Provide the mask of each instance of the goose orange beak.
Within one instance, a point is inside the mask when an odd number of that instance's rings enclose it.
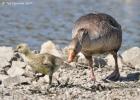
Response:
[[[76,55],[76,53],[72,50],[70,50],[68,56],[68,63],[72,62]]]

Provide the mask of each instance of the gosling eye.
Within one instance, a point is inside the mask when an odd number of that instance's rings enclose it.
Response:
[[[18,49],[21,49],[21,46],[19,46]]]

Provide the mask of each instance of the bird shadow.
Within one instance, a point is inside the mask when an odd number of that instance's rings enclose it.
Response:
[[[85,87],[79,84],[76,84],[70,83],[66,85],[62,85],[58,87],[61,88],[75,88],[73,87],[78,88],[83,89],[83,90],[95,92],[96,91],[90,88],[86,87]]]
[[[136,81],[140,80],[140,72],[135,72],[137,73],[131,73],[129,74],[125,77],[121,76],[119,80],[120,81],[125,81],[123,82],[127,81],[126,82],[132,81]]]
[[[105,66],[106,64],[107,66],[107,61],[105,59],[101,58],[96,58],[95,56],[94,61],[96,67],[101,67],[101,68]]]
[[[70,84],[65,84],[60,86],[60,88],[65,88],[65,87],[69,88],[73,88],[74,87],[79,88],[84,90],[93,92],[100,91],[111,90],[111,87],[102,85],[103,84],[93,84],[92,86],[88,87],[83,86],[80,84],[76,84],[70,83],[72,84],[68,83]],[[140,80],[140,72],[136,72],[134,73],[130,73],[125,77],[121,76],[119,80],[119,81],[128,82],[132,81],[136,81]]]
[[[87,91],[93,92],[100,91],[100,92],[103,91],[114,89],[115,87],[108,86],[100,84],[94,84],[89,87],[83,86],[81,84],[77,84],[71,83],[68,81],[66,83],[62,84],[52,84],[52,88],[53,87],[56,89],[71,88],[77,88]],[[120,81],[126,82],[133,81],[138,81],[140,77],[140,72],[135,72],[137,73],[131,73],[129,74],[125,77],[121,76],[119,80]],[[31,89],[32,93],[41,93],[41,91],[37,90],[32,90]],[[48,94],[54,93],[51,91],[47,91]]]
[[[88,91],[94,92],[98,91],[102,91],[111,90],[112,88],[108,86],[105,86],[101,84],[93,84],[92,86],[88,87],[82,86],[81,84],[77,84],[69,83],[68,84],[64,84],[59,87],[62,88],[66,88],[64,87],[70,88],[74,88],[74,87],[82,89]],[[134,72],[136,73],[132,73],[128,74],[126,77],[121,76],[119,80],[119,81],[128,82],[132,81],[136,81],[140,80],[140,72]]]
[[[77,84],[70,83],[66,84],[62,84],[58,86],[56,85],[51,86],[57,88],[63,89],[61,88],[78,88],[83,90],[92,92],[101,91],[109,90],[112,88],[99,84],[94,84],[89,87],[83,86],[81,84]]]

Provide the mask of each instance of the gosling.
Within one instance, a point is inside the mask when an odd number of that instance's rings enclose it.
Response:
[[[32,67],[33,71],[38,73],[42,73],[42,75],[49,75],[49,87],[51,87],[52,83],[52,78],[53,74],[59,67],[59,66],[63,64],[63,60],[60,58],[53,55],[47,53],[41,54],[36,54],[32,53],[30,49],[27,44],[19,44],[14,51],[17,52],[18,52],[24,55],[24,57],[27,63]]]
[[[117,57],[117,53],[120,47],[121,47],[122,39],[122,31],[121,26],[114,18],[107,14],[101,13],[99,13],[95,14],[91,13],[81,17],[75,22],[74,27],[72,31],[72,40],[69,46],[68,63],[72,62],[76,55],[80,52],[82,52],[89,63],[89,67],[91,74],[91,78],[94,82],[96,80],[92,66],[93,64],[92,55],[95,54],[111,53],[113,55],[115,62],[115,68],[113,72],[107,77],[105,79],[116,81],[119,79],[120,75],[118,65]]]

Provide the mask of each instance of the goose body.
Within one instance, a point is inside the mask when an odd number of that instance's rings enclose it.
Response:
[[[69,51],[68,62],[70,62],[73,60],[77,53],[82,52],[85,56],[89,62],[89,64],[92,74],[93,79],[95,78],[94,75],[92,68],[92,55],[94,54],[111,53],[113,56],[115,60],[116,64],[115,71],[119,72],[118,71],[117,58],[117,52],[119,49],[121,45],[122,41],[122,32],[120,24],[112,17],[110,15],[102,13],[94,14],[91,13],[80,17],[75,23],[72,32],[72,40],[69,46],[70,50]],[[112,79],[113,77],[109,78]],[[113,79],[116,80],[116,78]],[[119,74],[118,72],[117,74]]]

